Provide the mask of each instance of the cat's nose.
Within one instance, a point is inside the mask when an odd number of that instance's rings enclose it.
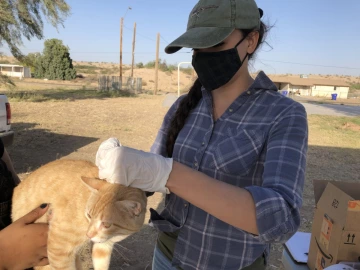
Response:
[[[93,238],[96,234],[96,232],[92,231],[88,231],[86,234],[86,235],[89,239]]]

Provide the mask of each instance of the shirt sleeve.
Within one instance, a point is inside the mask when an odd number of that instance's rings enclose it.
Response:
[[[305,109],[301,104],[295,103],[284,113],[275,122],[269,133],[266,157],[264,165],[263,182],[262,186],[250,186],[245,188],[251,193],[255,203],[257,223],[260,241],[267,243],[284,243],[297,231],[300,225],[300,209],[302,205],[302,196],[305,178],[306,160],[308,145],[308,128],[307,117]]]
[[[161,155],[165,157],[167,157],[166,144],[167,131],[179,105],[184,96],[181,96],[175,101],[166,114],[159,130],[156,138],[152,146],[151,147],[150,152],[153,153]]]

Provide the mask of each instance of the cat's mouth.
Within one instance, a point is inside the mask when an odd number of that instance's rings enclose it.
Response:
[[[107,241],[109,239],[105,239],[97,237],[94,237],[90,239],[92,241],[90,242],[97,243],[103,243]]]

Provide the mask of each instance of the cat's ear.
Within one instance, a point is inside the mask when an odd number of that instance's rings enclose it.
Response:
[[[123,209],[124,207],[131,215],[135,216],[139,216],[142,211],[142,207],[140,203],[135,201],[129,200],[121,200],[123,201],[118,201],[116,202],[116,206]]]
[[[97,178],[92,178],[81,176],[82,181],[91,191],[96,192],[102,187],[104,186],[106,182],[105,180],[101,180]]]

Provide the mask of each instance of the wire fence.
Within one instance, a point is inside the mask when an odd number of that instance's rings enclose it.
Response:
[[[113,76],[100,76],[98,79],[98,90],[101,91],[118,91],[123,90],[131,92],[136,94],[142,91],[142,78],[127,77]]]

